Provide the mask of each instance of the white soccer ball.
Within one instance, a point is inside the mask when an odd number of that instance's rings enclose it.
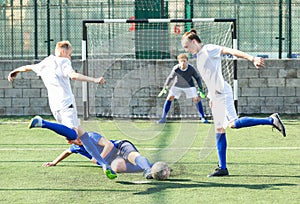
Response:
[[[159,181],[166,180],[169,178],[171,170],[170,169],[167,163],[159,161],[159,162],[154,163],[154,164],[151,169],[151,173],[152,177],[156,180],[161,180]]]

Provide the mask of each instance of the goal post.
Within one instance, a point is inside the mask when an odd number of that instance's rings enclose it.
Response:
[[[110,80],[99,96],[100,90],[93,91],[89,90],[89,86],[86,82],[82,82],[83,118],[88,119],[90,113],[98,115],[129,117],[140,115],[148,117],[152,114],[155,118],[160,113],[158,102],[155,98],[159,89],[176,61],[176,56],[180,53],[184,52],[180,42],[183,33],[189,28],[195,28],[198,32],[204,44],[217,44],[237,49],[236,19],[206,18],[178,19],[131,19],[86,19],[82,21],[82,64],[83,74],[88,75],[95,75],[100,73]],[[237,59],[232,56],[223,56],[222,65],[224,60],[223,72],[225,79],[233,86],[234,102],[237,111],[238,101],[237,64]],[[180,116],[184,112],[189,113],[188,108],[180,106],[181,110]],[[148,106],[148,110],[142,110],[138,106],[146,105]],[[123,102],[120,95],[126,96],[130,97]],[[122,86],[127,81],[129,81],[127,85],[128,89]],[[148,98],[143,100],[142,96],[147,94]],[[91,101],[90,97],[95,98],[90,108]],[[125,111],[127,103],[131,106]],[[191,63],[196,67],[191,58]],[[149,107],[154,104],[155,108]],[[94,73],[89,73],[92,69]],[[140,76],[141,80],[137,80]],[[147,100],[149,104],[145,104]],[[101,104],[100,107],[96,104]]]

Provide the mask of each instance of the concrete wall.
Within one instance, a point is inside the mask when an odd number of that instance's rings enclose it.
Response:
[[[149,116],[159,117],[161,113],[165,97],[159,98],[156,97],[162,87],[165,80],[176,61],[171,60],[167,61],[134,61],[135,65],[132,64],[132,60],[124,60],[115,62],[113,66],[104,70],[99,68],[106,62],[98,60],[89,69],[89,75],[94,76],[98,76],[103,75],[106,79],[107,83],[104,85],[89,84],[89,109],[91,115],[100,115],[104,116],[117,115],[125,117],[132,115],[145,116]],[[239,92],[238,109],[240,114],[256,114],[260,113],[269,114],[275,112],[290,114],[300,114],[300,60],[271,60],[266,59],[266,69],[259,71],[255,69],[251,63],[244,60],[238,60],[238,80]],[[47,99],[47,92],[41,80],[33,72],[20,74],[12,85],[7,80],[7,75],[13,68],[24,65],[35,63],[34,61],[1,61],[0,77],[0,115],[4,116],[17,115],[51,115]],[[180,115],[180,114],[197,116],[195,107],[190,99],[185,99],[183,97],[174,102],[170,111],[170,116]],[[83,114],[82,91],[81,82],[72,82],[74,92],[77,102],[78,111],[81,116]],[[82,72],[81,61],[73,61],[73,68],[79,72]],[[203,102],[205,111],[209,116],[208,100],[204,98]]]

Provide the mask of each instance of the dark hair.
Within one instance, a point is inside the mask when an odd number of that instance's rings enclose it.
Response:
[[[193,40],[195,39],[198,43],[201,43],[202,42],[198,35],[197,36],[197,31],[195,29],[191,29],[190,31],[184,33],[183,37],[182,35],[182,40],[188,38],[188,39]]]

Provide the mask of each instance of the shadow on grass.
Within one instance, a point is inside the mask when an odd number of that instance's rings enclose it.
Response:
[[[136,192],[136,190],[123,190],[105,189],[88,189],[90,188],[79,189],[61,188],[0,188],[0,192],[3,191],[53,191],[70,192],[109,192]]]
[[[138,195],[143,195],[155,193],[168,189],[178,189],[199,188],[215,188],[219,187],[224,188],[243,188],[255,190],[270,189],[277,187],[292,186],[296,186],[296,184],[287,183],[267,184],[228,184],[212,182],[194,182],[192,180],[184,179],[169,179],[171,180],[163,181],[155,181],[147,183],[139,184],[137,184],[133,182],[122,181],[118,181],[116,182],[127,186],[134,185],[149,185],[149,188],[144,191],[138,192],[133,193],[133,194]],[[194,183],[181,183],[183,182],[192,182]]]

